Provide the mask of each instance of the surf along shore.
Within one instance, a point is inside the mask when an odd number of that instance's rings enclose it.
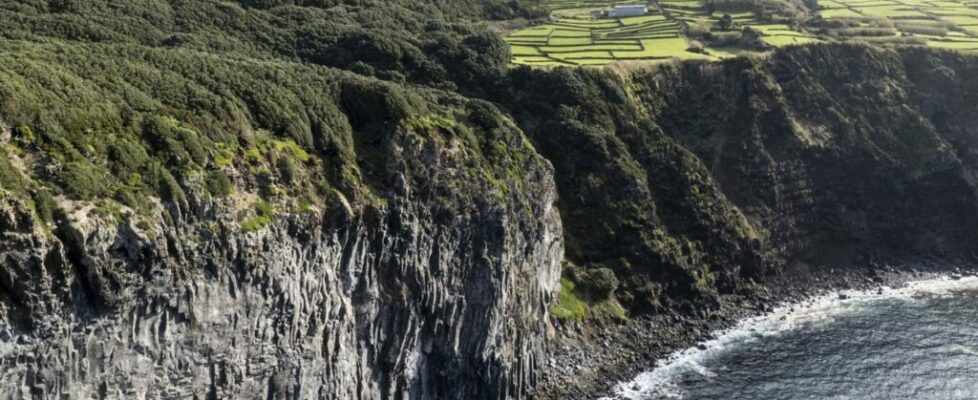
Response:
[[[634,319],[624,323],[587,324],[577,323],[559,324],[555,327],[557,338],[550,359],[544,360],[541,381],[533,397],[539,399],[578,398],[582,399],[613,398],[619,385],[635,385],[632,381],[641,373],[653,370],[656,365],[676,356],[685,349],[707,350],[714,340],[728,330],[774,314],[777,310],[792,310],[821,299],[845,299],[860,294],[870,295],[903,288],[911,282],[936,279],[954,280],[978,276],[978,262],[970,257],[956,260],[922,259],[898,263],[890,262],[868,262],[863,265],[790,271],[757,284],[748,292],[726,296],[717,310],[700,309],[688,314],[672,313]],[[626,392],[646,389],[639,386],[623,388]]]

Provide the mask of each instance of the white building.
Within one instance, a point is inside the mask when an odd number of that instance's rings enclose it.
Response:
[[[648,11],[646,5],[617,5],[608,13],[608,17],[617,18],[646,15]]]

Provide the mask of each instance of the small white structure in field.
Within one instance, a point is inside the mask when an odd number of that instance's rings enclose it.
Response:
[[[619,18],[637,16],[642,16],[647,14],[648,10],[646,5],[617,5],[608,14],[609,17],[615,18]]]

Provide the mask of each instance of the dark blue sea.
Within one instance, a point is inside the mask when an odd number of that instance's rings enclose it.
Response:
[[[932,399],[936,400],[978,399],[978,278],[942,278],[911,283],[899,289],[886,288],[883,292],[846,292],[843,300],[838,293],[824,296],[802,304],[784,306],[767,315],[746,320],[705,344],[706,349],[692,348],[677,353],[629,382],[622,382],[617,386],[615,399],[746,399],[753,400],[776,399]]]

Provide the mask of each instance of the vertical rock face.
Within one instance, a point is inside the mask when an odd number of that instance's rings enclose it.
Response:
[[[921,260],[973,260],[978,223],[978,56],[920,48],[885,49],[866,45],[834,44],[785,48],[761,57],[732,59],[719,63],[668,63],[646,68],[537,70],[515,69],[513,88],[500,97],[512,103],[513,116],[555,168],[567,244],[568,277],[585,296],[596,272],[613,271],[620,283],[610,299],[589,306],[588,313],[602,318],[607,302],[618,301],[633,314],[653,314],[654,329],[636,324],[591,335],[570,331],[555,358],[577,362],[573,375],[557,362],[540,389],[539,398],[584,398],[610,387],[608,372],[648,367],[630,360],[637,354],[660,354],[662,348],[691,345],[711,323],[689,328],[662,316],[680,313],[686,321],[709,321],[752,302],[751,297],[769,298],[810,285],[810,271],[832,280],[889,263],[919,265]],[[614,334],[627,338],[617,353],[600,342]]]
[[[762,58],[741,58],[718,63],[677,63],[624,72],[567,69],[554,72],[523,69],[513,72],[514,88],[501,97],[513,103],[514,116],[540,152],[554,163],[567,243],[567,258],[582,271],[610,268],[621,278],[616,298],[634,313],[689,310],[717,305],[719,295],[737,293],[751,280],[823,266],[866,265],[870,262],[923,256],[966,257],[973,252],[978,216],[978,186],[975,179],[976,59],[973,55],[918,49],[880,49],[869,45],[834,45],[785,48]]]
[[[398,194],[384,206],[353,206],[341,196],[323,213],[284,217],[258,232],[237,232],[233,216],[220,206],[191,205],[192,214],[208,216],[198,221],[179,220],[141,229],[128,222],[94,217],[83,207],[62,219],[56,232],[42,230],[26,206],[9,199],[0,208],[0,358],[0,398],[265,398],[270,399],[503,398],[523,395],[535,378],[536,366],[545,351],[548,328],[547,308],[555,295],[563,249],[559,218],[552,204],[556,195],[549,165],[537,156],[523,166],[532,188],[489,202],[491,189],[477,182],[463,182],[450,147],[424,146],[404,142],[392,145],[385,173],[398,182]],[[426,176],[414,172],[412,162],[428,163],[440,172]],[[430,194],[445,188],[437,199]]]
[[[976,234],[976,189],[972,172],[973,161],[961,156],[976,147],[972,130],[964,120],[975,121],[975,109],[967,89],[975,84],[969,73],[975,60],[956,53],[912,50],[890,51],[869,47],[841,45],[788,49],[763,60],[744,60],[719,66],[687,66],[656,77],[647,76],[639,85],[644,99],[659,98],[661,103],[650,106],[664,132],[699,157],[729,202],[744,212],[767,249],[768,268],[779,269],[794,262],[821,264],[856,261],[867,252],[900,257],[924,254],[968,254]],[[957,81],[957,89],[946,86],[952,79]],[[691,114],[691,109],[712,111]]]

